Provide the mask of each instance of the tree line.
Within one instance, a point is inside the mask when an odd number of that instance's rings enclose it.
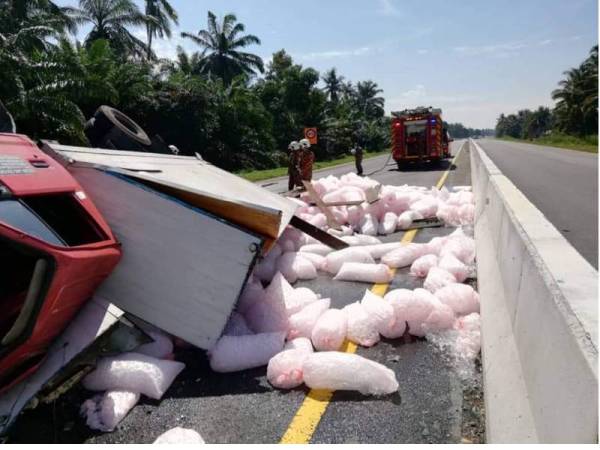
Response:
[[[66,144],[88,145],[84,130],[85,123],[102,103],[113,106],[133,118],[153,137],[157,134],[167,143],[176,145],[183,154],[201,153],[205,159],[227,170],[271,168],[285,164],[288,142],[301,138],[303,127],[318,127],[320,143],[314,148],[317,159],[330,159],[345,153],[357,142],[369,150],[386,149],[390,143],[390,118],[385,116],[382,91],[373,80],[351,82],[333,68],[323,73],[299,64],[283,49],[275,53],[268,64],[248,49],[261,44],[259,37],[247,33],[245,25],[232,13],[219,18],[209,10],[205,24],[197,31],[183,31],[180,36],[198,47],[197,51],[187,52],[180,46],[174,59],[158,58],[153,49],[156,39],[171,37],[173,26],[178,24],[178,13],[167,0],[145,0],[143,12],[132,0],[79,0],[76,6],[60,7],[50,0],[0,0],[0,99],[13,115],[19,131],[33,138],[57,139]],[[90,26],[90,31],[80,43],[75,37],[81,26]],[[140,39],[134,29],[145,29],[146,40]]]
[[[498,137],[507,136],[525,139],[534,139],[552,132],[557,132],[581,137],[597,134],[598,124],[598,46],[594,46],[590,51],[588,56],[578,67],[570,69],[564,72],[565,78],[558,83],[559,87],[552,92],[552,97],[556,102],[554,109],[542,106],[535,110],[523,109],[514,114],[501,114],[497,121],[495,132]]]

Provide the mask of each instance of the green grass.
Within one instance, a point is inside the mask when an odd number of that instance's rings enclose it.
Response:
[[[563,148],[592,153],[598,153],[598,136],[594,135],[582,137],[573,136],[560,133],[554,133],[533,140],[519,139],[506,136],[499,138],[503,140],[528,143],[532,144]]]
[[[257,181],[284,176],[287,176],[287,166],[277,168],[261,170],[247,171],[239,172],[236,174],[250,181]],[[317,170],[348,163],[354,162],[354,156],[348,155],[341,158],[327,161],[316,161],[313,167],[313,170]],[[383,155],[389,153],[389,149],[376,152],[365,152],[363,160]]]

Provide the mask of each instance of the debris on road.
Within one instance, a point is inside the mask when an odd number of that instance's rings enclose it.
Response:
[[[194,430],[179,427],[175,427],[167,431],[159,436],[152,444],[205,444],[205,443],[200,434]]]

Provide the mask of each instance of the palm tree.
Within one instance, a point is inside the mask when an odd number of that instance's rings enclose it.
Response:
[[[227,14],[223,19],[221,24],[217,23],[216,15],[208,11],[208,30],[200,29],[196,35],[185,32],[181,33],[182,37],[190,39],[204,49],[201,69],[203,73],[221,78],[226,84],[230,84],[234,77],[242,74],[250,76],[257,70],[264,73],[263,61],[259,56],[238,50],[253,44],[261,45],[259,38],[251,34],[239,36],[245,31],[245,26],[239,22],[234,14]]]
[[[92,24],[92,29],[85,39],[86,46],[96,39],[105,39],[109,41],[113,49],[118,54],[125,57],[131,55],[139,57],[146,55],[150,52],[145,43],[136,37],[128,30],[128,26],[144,26],[150,21],[157,23],[154,19],[143,14],[132,0],[79,0],[79,9],[73,10],[72,16],[80,23],[88,23]]]
[[[328,70],[323,77],[323,80],[325,84],[325,89],[324,89],[332,103],[337,103],[339,99],[339,94],[342,89],[342,85],[344,78],[343,76],[338,76],[335,68]]]
[[[147,37],[147,49],[148,47],[147,59],[151,58],[152,37],[158,37],[163,38],[164,36],[171,37],[171,22],[178,26],[178,16],[176,11],[170,4],[168,0],[145,0],[146,6],[146,15],[153,18],[155,21],[148,21],[146,25]]]
[[[171,74],[180,73],[187,75],[198,75],[200,72],[202,60],[202,56],[199,52],[195,52],[188,54],[181,46],[177,46],[177,55],[175,60],[165,60],[160,69],[161,73]]]
[[[358,82],[356,86],[356,98],[358,106],[365,116],[366,117],[376,118],[384,115],[384,98],[376,95],[383,92],[383,90],[379,89],[376,83],[370,80],[362,82]]]

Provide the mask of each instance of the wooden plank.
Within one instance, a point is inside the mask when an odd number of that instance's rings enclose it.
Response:
[[[293,216],[290,222],[290,225],[318,240],[329,247],[339,250],[349,247],[349,244],[342,240],[326,232],[296,216]]]
[[[310,182],[303,180],[302,182],[306,190],[322,212],[326,215],[327,223],[328,227],[336,229],[341,229],[340,225],[335,219],[335,218],[328,208],[324,203],[321,198],[315,190]]]
[[[88,167],[69,166],[69,169],[94,201],[123,246],[123,257],[116,269],[96,292],[122,309],[152,324],[201,348],[209,349],[219,337],[231,313],[262,243],[261,238],[227,222],[209,215],[180,201],[120,175]]]
[[[354,201],[344,201],[322,203],[327,207],[342,206],[353,206],[362,204],[365,201],[361,200],[358,200]],[[314,206],[317,204],[313,202],[312,202],[308,204],[312,205],[310,206]]]

